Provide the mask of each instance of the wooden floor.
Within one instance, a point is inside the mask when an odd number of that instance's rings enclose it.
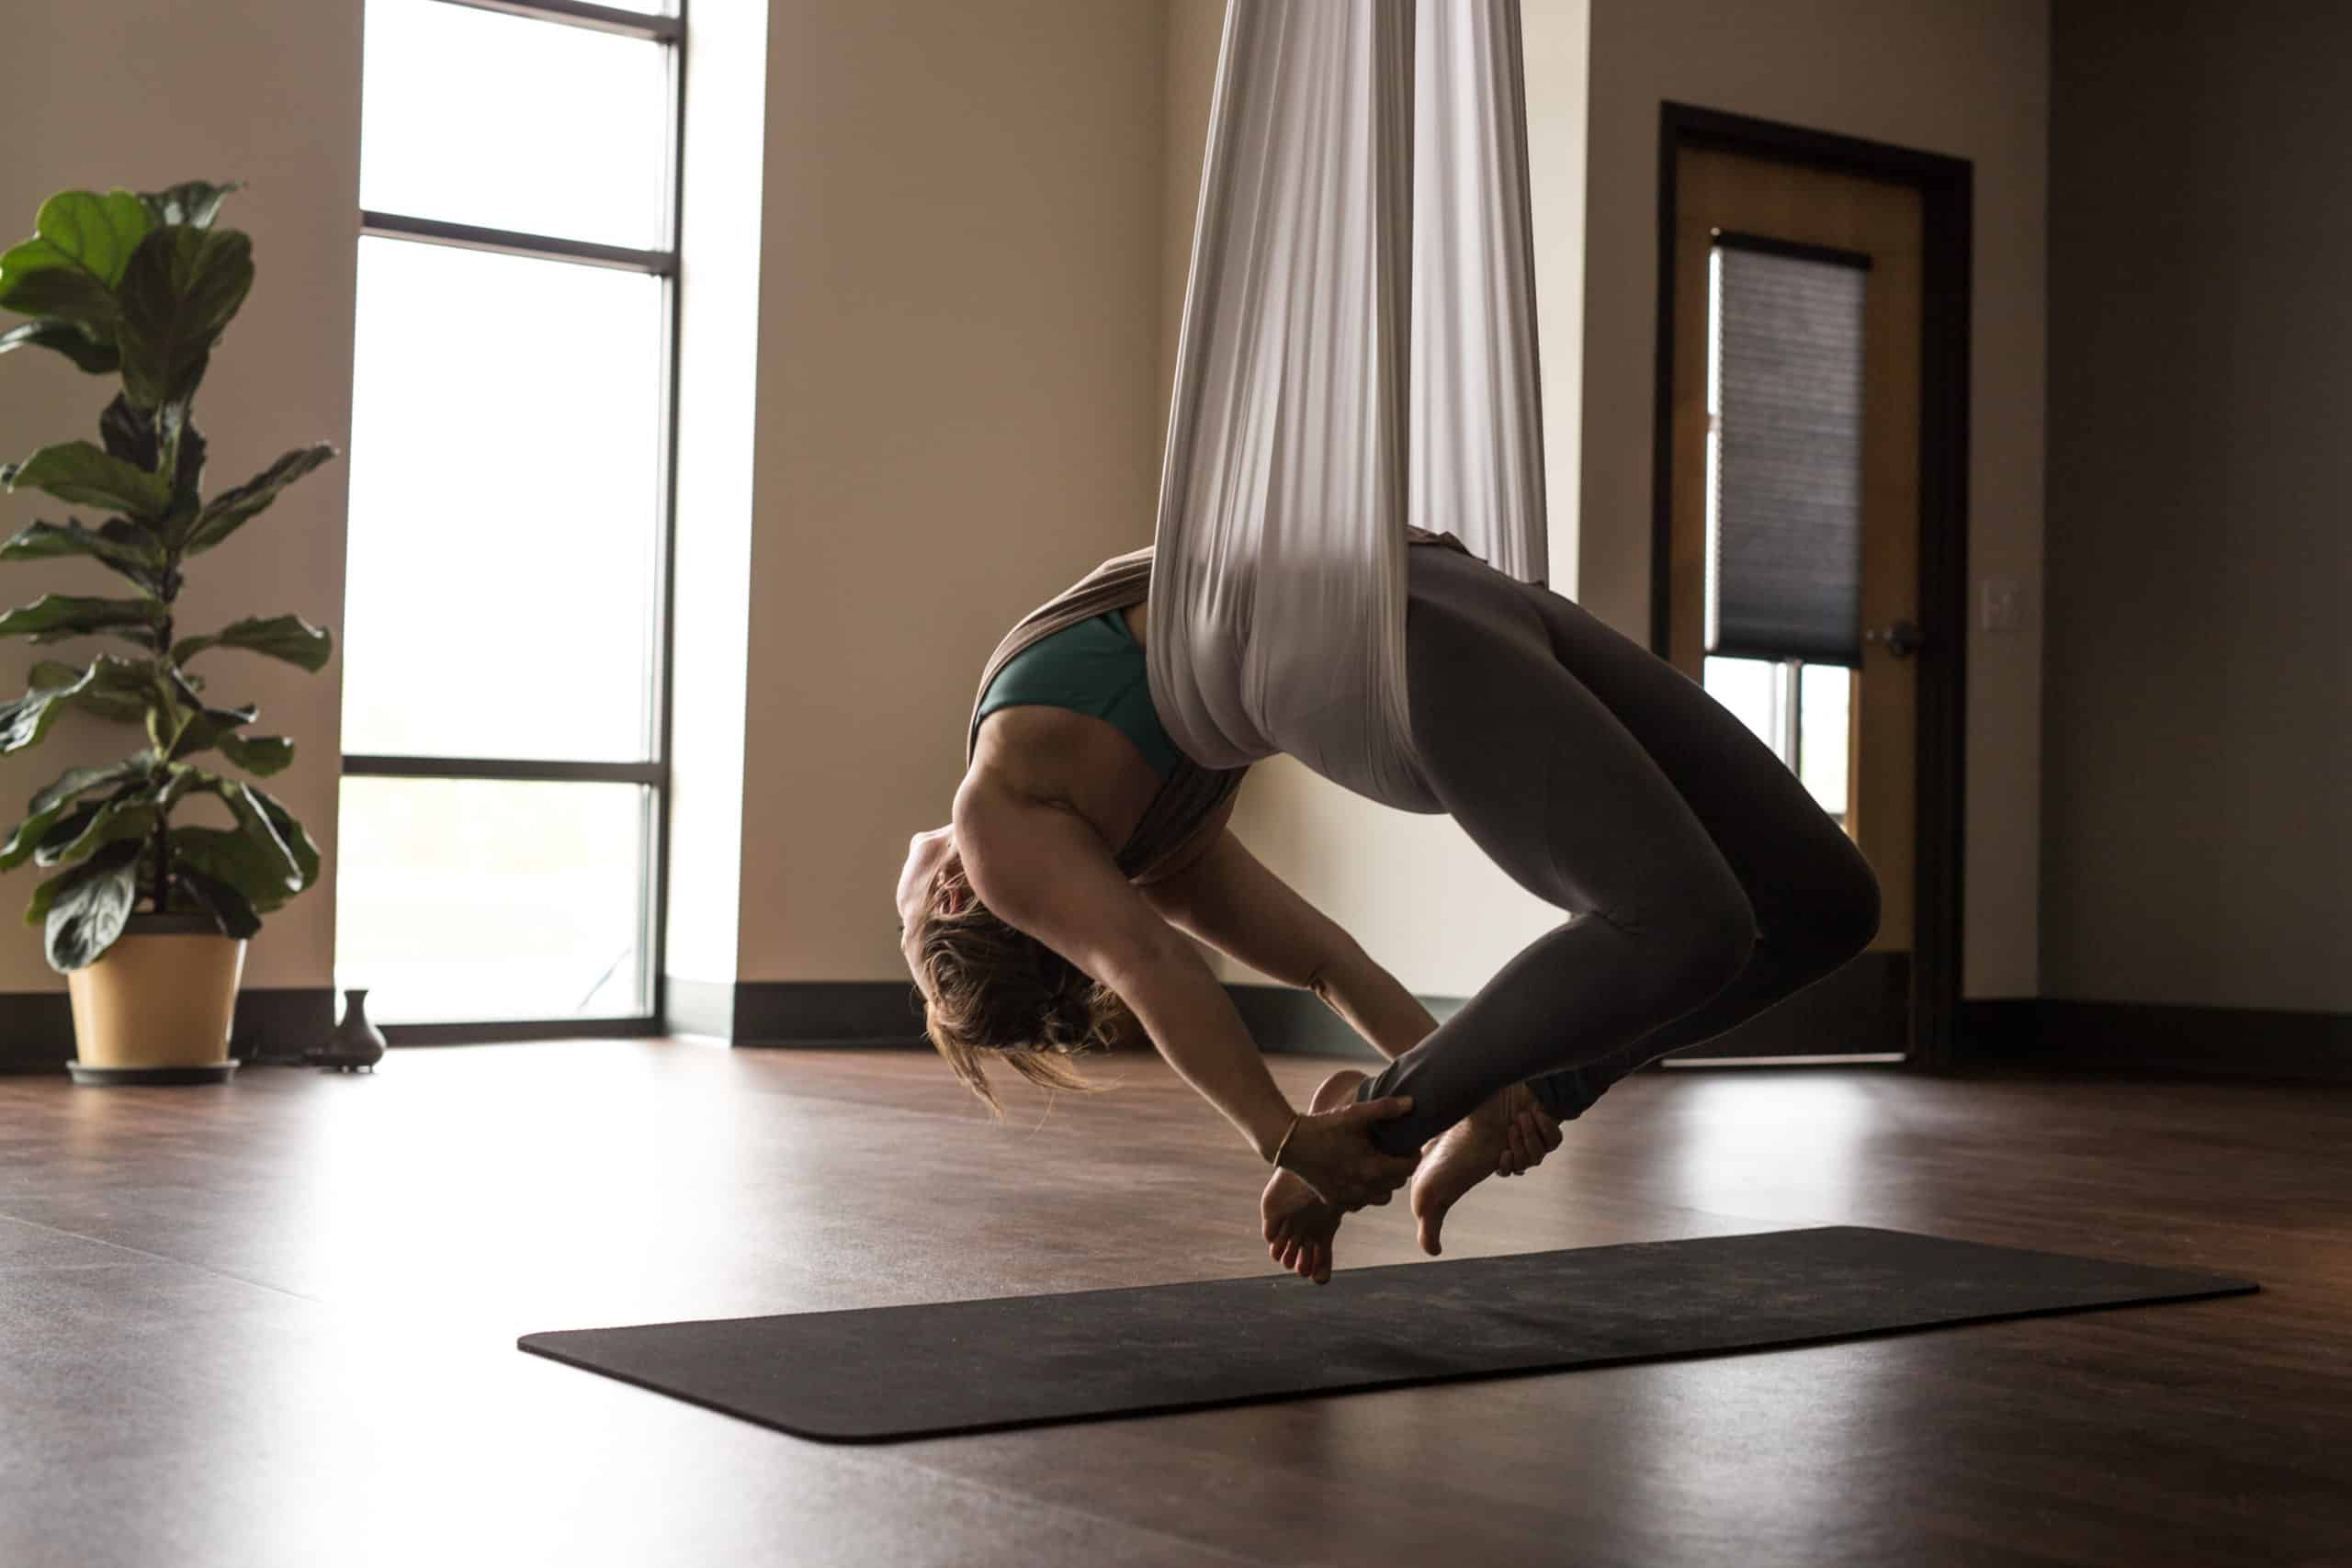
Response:
[[[2256,1296],[1996,1324],[1838,1345],[875,1448],[827,1448],[516,1352],[523,1331],[1231,1277],[1269,1269],[1253,1219],[1260,1171],[1242,1145],[1151,1057],[1121,1057],[1118,1092],[993,1127],[926,1055],[732,1051],[694,1042],[595,1042],[399,1052],[374,1078],[258,1068],[224,1089],[77,1089],[60,1078],[0,1079],[0,1562],[17,1568],[117,1565],[942,1563],[2248,1564],[2352,1562],[2352,1097],[2333,1089],[2052,1079],[1934,1080],[1886,1069],[1737,1069],[1637,1076],[1611,1092],[1541,1172],[1473,1192],[1447,1234],[1455,1257],[1849,1222],[2245,1274],[2267,1285]],[[1416,1259],[1402,1205],[1357,1216],[1341,1235],[1340,1267]],[[1329,1064],[1283,1056],[1274,1070],[1300,1100]]]

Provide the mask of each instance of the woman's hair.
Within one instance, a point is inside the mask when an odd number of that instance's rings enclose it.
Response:
[[[982,904],[956,863],[935,874],[910,948],[925,1001],[927,1036],[962,1081],[999,1117],[1002,1109],[980,1066],[983,1052],[1001,1053],[1012,1070],[1041,1088],[1094,1093],[1103,1088],[1081,1077],[1066,1060],[1112,1040],[1126,1012],[1117,994],[1039,941],[1005,922]]]

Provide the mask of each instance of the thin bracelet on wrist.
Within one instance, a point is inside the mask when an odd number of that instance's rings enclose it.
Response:
[[[1279,1167],[1283,1154],[1285,1152],[1287,1145],[1303,1118],[1303,1113],[1295,1112],[1290,1124],[1269,1161],[1270,1165]]]

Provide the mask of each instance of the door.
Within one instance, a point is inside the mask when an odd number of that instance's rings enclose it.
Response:
[[[1870,949],[1849,966],[1725,1036],[1676,1055],[1675,1060],[1899,1056],[1908,1049],[1917,895],[1922,362],[1923,202],[1917,186],[1897,180],[1713,147],[1680,146],[1673,153],[1670,355],[1663,362],[1671,420],[1661,626],[1664,654],[1770,744],[1861,849],[1881,880],[1884,916]]]

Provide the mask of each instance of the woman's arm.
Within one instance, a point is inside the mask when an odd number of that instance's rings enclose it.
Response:
[[[1393,1061],[1439,1027],[1433,1016],[1396,977],[1370,957],[1348,933],[1256,859],[1228,829],[1204,853],[1165,881],[1144,888],[1141,893],[1169,922],[1275,979],[1313,992],[1377,1051]],[[1515,1176],[1536,1165],[1563,1141],[1558,1122],[1530,1097],[1521,1093],[1511,1119],[1509,1146],[1497,1164],[1499,1173]]]
[[[1127,881],[1098,834],[1075,813],[972,775],[959,791],[955,805],[956,833],[967,876],[980,899],[1001,919],[1046,943],[1123,998],[1176,1072],[1222,1112],[1267,1161],[1291,1134],[1283,1163],[1344,1208],[1382,1201],[1410,1175],[1416,1160],[1382,1155],[1359,1127],[1407,1108],[1394,1100],[1300,1120],[1267,1069],[1230,998],[1206,965]]]
[[[1141,895],[1167,922],[1282,983],[1310,990],[1381,1054],[1393,1060],[1437,1028],[1437,1021],[1406,987],[1365,953],[1351,935],[1266,867],[1228,829],[1221,833],[1200,856],[1174,875],[1141,889]]]

